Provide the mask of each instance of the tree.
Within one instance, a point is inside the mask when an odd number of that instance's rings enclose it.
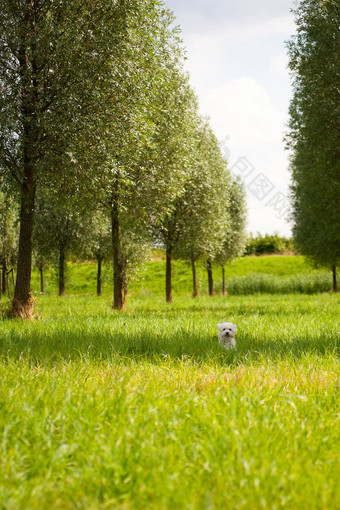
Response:
[[[110,222],[108,217],[100,210],[94,212],[88,224],[85,235],[84,250],[85,248],[84,255],[95,258],[97,262],[97,296],[102,296],[102,264],[104,260],[112,259],[112,242]]]
[[[49,231],[46,236],[45,224],[37,226],[38,220],[44,221],[43,218],[39,218],[39,214],[36,214],[35,223],[33,249],[33,262],[39,272],[40,276],[40,293],[43,294],[45,293],[45,270],[53,258],[52,253],[52,248],[49,244]]]
[[[288,238],[280,235],[278,233],[268,234],[261,235],[258,231],[255,236],[251,233],[248,237],[246,244],[245,251],[246,255],[278,254],[283,254],[286,252],[295,252],[295,247],[292,238]]]
[[[196,277],[196,263],[200,260],[205,262],[207,270],[209,295],[214,295],[212,263],[223,242],[224,234],[230,222],[229,211],[227,205],[229,201],[230,176],[225,162],[220,153],[217,140],[208,124],[204,121],[202,133],[198,148],[199,163],[195,170],[186,201],[187,206],[182,217],[182,235],[180,246],[183,257],[190,261],[192,267],[193,287],[193,298],[199,294]]]
[[[228,193],[227,211],[229,218],[229,222],[228,227],[224,234],[224,240],[222,244],[222,247],[216,257],[216,261],[222,268],[222,294],[226,295],[225,276],[225,264],[231,261],[231,260],[244,254],[247,238],[246,229],[247,217],[246,193],[243,183],[237,178],[232,177]]]
[[[133,61],[133,74],[129,63],[130,97],[121,106],[121,111],[115,111],[101,135],[103,161],[98,167],[98,174],[92,174],[92,190],[95,197],[100,197],[100,204],[106,208],[111,218],[114,279],[114,308],[124,310],[126,300],[128,280],[135,256],[140,260],[150,240],[150,223],[156,223],[170,209],[173,198],[179,194],[188,164],[191,143],[190,134],[192,127],[192,110],[197,107],[196,100],[182,69],[182,56],[176,33],[169,29],[172,19],[168,11],[151,2],[144,15],[154,20],[147,39],[140,31],[139,23],[144,19],[131,19],[129,44],[132,52],[137,52]],[[127,72],[122,64],[121,75]],[[145,84],[145,89],[140,87],[141,83]],[[131,244],[134,239],[134,250]]]
[[[33,306],[30,289],[32,257],[32,245],[36,190],[42,177],[52,183],[58,167],[68,160],[74,161],[73,155],[81,140],[89,139],[90,126],[99,123],[109,109],[118,104],[116,96],[117,89],[112,72],[121,52],[124,36],[129,28],[124,22],[129,14],[136,12],[136,8],[141,2],[137,0],[84,0],[75,0],[71,2],[47,2],[43,0],[3,0],[1,7],[0,36],[0,171],[16,183],[21,195],[20,228],[16,288],[12,309],[12,316],[30,317]],[[89,143],[83,157],[91,150]]]
[[[33,261],[40,274],[40,293],[45,294],[45,271],[48,266],[54,263],[55,257],[55,253],[56,241],[53,218],[50,217],[51,211],[48,205],[45,208],[45,201],[48,203],[46,196],[40,196],[37,201],[34,225],[33,244]]]
[[[293,183],[291,187],[293,210],[292,217],[294,221],[293,233],[299,250],[319,264],[333,268],[333,290],[337,291],[336,269],[339,265],[340,255],[340,172],[339,97],[339,60],[340,36],[339,32],[340,14],[338,2],[334,0],[301,0],[294,12],[297,26],[297,35],[292,38],[288,45],[291,72],[293,77],[294,94],[290,107],[290,115],[289,132],[287,137],[288,147],[292,152],[291,165]]]
[[[195,124],[195,150],[190,169],[181,195],[174,201],[172,209],[166,217],[159,230],[162,242],[166,249],[166,298],[167,302],[172,302],[171,261],[174,254],[191,262],[193,277],[193,296],[198,296],[198,289],[196,277],[196,260],[213,258],[219,245],[222,241],[228,218],[225,206],[226,194],[229,184],[229,174],[226,169],[226,164],[221,155],[217,141],[206,119],[197,118]]]
[[[59,186],[51,190],[45,190],[39,194],[39,199],[37,205],[37,211],[35,225],[34,237],[40,258],[40,262],[45,262],[49,258],[55,261],[57,269],[59,296],[63,296],[65,293],[67,258],[70,253],[77,254],[84,252],[84,247],[86,239],[87,226],[89,222],[89,216],[84,208],[82,203],[76,200],[73,188],[68,186],[68,181],[60,179]]]
[[[34,249],[33,254],[33,260],[35,265],[39,272],[40,276],[40,293],[43,294],[45,293],[45,270],[48,266],[48,260],[42,255],[38,255]]]

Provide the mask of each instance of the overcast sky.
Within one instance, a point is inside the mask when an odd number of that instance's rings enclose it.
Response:
[[[166,0],[166,5],[176,14],[177,23],[182,27],[182,36],[187,52],[186,69],[191,73],[191,82],[199,97],[202,113],[210,117],[212,126],[229,161],[229,167],[233,173],[243,175],[248,191],[249,231],[262,233],[278,231],[282,234],[290,234],[290,227],[286,220],[288,212],[287,199],[289,181],[288,158],[282,141],[288,116],[288,108],[291,95],[291,82],[286,68],[287,62],[285,43],[295,31],[294,20],[290,11],[294,0]]]

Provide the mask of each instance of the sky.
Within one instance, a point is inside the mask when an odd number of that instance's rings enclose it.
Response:
[[[199,97],[201,113],[210,117],[211,124],[220,142],[222,152],[228,161],[229,170],[235,175],[241,175],[247,189],[248,211],[248,231],[254,233],[258,231],[263,234],[277,232],[283,235],[290,235],[291,229],[289,222],[289,183],[290,179],[288,154],[284,147],[283,139],[288,119],[288,107],[292,94],[291,81],[287,67],[288,60],[285,43],[295,32],[294,17],[290,10],[293,6],[293,0],[166,0],[166,5],[176,14],[176,24],[181,25],[183,42],[187,53],[185,68],[191,74],[191,83]]]

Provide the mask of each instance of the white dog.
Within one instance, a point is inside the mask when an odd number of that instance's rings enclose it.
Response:
[[[228,350],[231,349],[236,349],[236,342],[234,337],[237,329],[237,325],[229,322],[222,322],[224,323],[217,324],[218,330],[219,342],[221,346]]]

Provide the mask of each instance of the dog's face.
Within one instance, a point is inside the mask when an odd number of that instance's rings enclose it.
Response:
[[[224,323],[217,324],[219,332],[219,336],[222,338],[227,338],[234,337],[237,329],[237,325],[229,322],[222,322]]]

